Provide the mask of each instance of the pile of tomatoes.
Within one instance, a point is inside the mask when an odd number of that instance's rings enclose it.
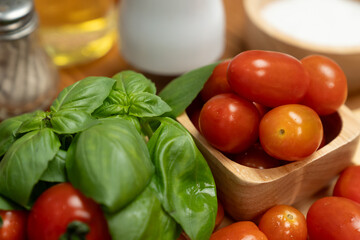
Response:
[[[242,221],[234,223],[217,231],[211,236],[210,240],[243,240],[247,239],[260,240],[349,240],[360,239],[360,192],[358,188],[360,181],[360,166],[350,166],[342,172],[336,183],[332,196],[324,197],[319,199],[313,203],[307,213],[306,217],[294,207],[287,205],[278,205],[271,208],[264,213],[260,218],[257,225],[251,221]]]
[[[295,161],[304,159],[316,151],[324,142],[321,116],[328,115],[336,112],[345,101],[347,96],[347,81],[344,72],[334,61],[324,56],[314,55],[308,56],[300,60],[283,53],[257,50],[243,51],[233,58],[222,62],[217,65],[200,94],[202,102],[199,110],[191,112],[190,117],[208,142],[214,147],[228,155],[232,155],[236,161],[244,161],[243,157],[246,152],[259,152],[264,151],[268,162],[261,165],[276,166],[282,161]]]

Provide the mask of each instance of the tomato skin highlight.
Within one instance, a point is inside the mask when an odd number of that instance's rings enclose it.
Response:
[[[234,94],[231,93],[227,94],[221,94],[214,97],[205,103],[200,113],[199,123],[200,131],[207,141],[216,148],[221,151],[229,153],[238,153],[245,150],[255,143],[258,137],[258,128],[260,120],[259,112],[252,103]]]
[[[352,200],[359,203],[360,205],[360,192],[359,188],[360,182],[360,166],[358,165],[356,166],[351,166],[346,168],[340,175],[335,185],[333,193],[334,196],[344,197]]]
[[[269,107],[274,107],[286,104],[296,103],[300,102],[308,89],[310,80],[300,61],[293,57],[283,53],[259,50],[249,50],[241,53],[234,57],[230,63],[227,74],[227,77],[230,85],[234,92],[245,98]]]
[[[64,234],[69,223],[77,220],[89,225],[90,231],[86,236],[86,240],[96,240],[100,239],[107,240],[111,239],[108,229],[106,220],[99,205],[91,199],[84,196],[80,191],[76,189],[69,183],[60,183],[48,189],[39,196],[32,208],[29,215],[27,228],[28,236],[28,240],[58,240],[60,236]]]
[[[312,108],[320,115],[327,115],[336,112],[341,105],[345,103],[347,96],[348,89],[347,86],[347,79],[343,71],[339,65],[331,59],[324,56],[316,55],[311,55],[301,59],[301,61],[310,78],[310,84],[308,90],[303,98],[302,103]]]
[[[304,216],[301,212],[294,208],[290,206],[286,205],[278,205],[268,209],[265,213],[261,218],[259,224],[259,229],[267,236],[269,240],[307,240],[307,229],[306,220]]]
[[[240,221],[242,222],[237,222],[230,225],[226,227],[220,229],[211,235],[210,240],[249,240],[247,239],[256,240],[268,240],[268,239],[265,234],[261,232],[257,226],[252,222],[248,221]]]
[[[294,161],[301,160],[315,152],[320,145],[323,137],[323,128],[321,120],[314,110],[306,106],[298,104],[290,104],[277,107],[267,112],[261,120],[259,128],[259,139],[264,150],[270,155],[278,159],[289,161]]]
[[[212,74],[209,78],[204,85],[203,89],[201,90],[200,95],[203,101],[207,101],[214,96],[219,94],[228,93],[232,93],[232,90],[227,80],[227,70],[231,59],[227,59],[218,64],[214,69]]]
[[[26,240],[26,230],[28,213],[26,211],[22,210],[0,210],[0,216],[2,220],[2,223],[0,229],[0,239],[3,240]]]
[[[309,239],[312,240],[349,240],[360,239],[360,205],[352,200],[341,197],[325,197],[316,201],[310,208],[307,214],[307,223]]]

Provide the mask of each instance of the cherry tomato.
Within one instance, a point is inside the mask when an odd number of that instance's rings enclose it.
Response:
[[[71,237],[83,237],[86,233],[86,239],[91,240],[106,240],[111,239],[108,229],[106,220],[99,205],[91,199],[86,197],[69,183],[60,183],[48,189],[40,195],[33,206],[29,214],[27,231],[29,240],[57,240],[66,233],[70,233],[72,231],[80,230],[87,225],[89,229],[89,233],[83,232],[78,235],[74,235]]]
[[[345,75],[343,71],[337,63],[330,59],[324,56],[314,55],[304,57],[301,61],[310,78],[310,84],[302,103],[312,108],[320,115],[327,115],[336,112],[339,107],[344,103],[347,97],[347,80]]]
[[[309,238],[311,240],[351,240],[360,239],[360,205],[352,200],[341,197],[325,197],[316,201],[310,208],[307,214],[307,223]]]
[[[266,169],[281,166],[281,161],[268,155],[262,148],[260,144],[256,143],[243,153],[241,153],[237,155],[233,158],[235,162],[248,167],[260,169]]]
[[[359,203],[360,203],[360,192],[359,188],[360,184],[360,166],[350,166],[345,169],[340,175],[335,185],[333,195],[335,196],[344,197],[355,201]]]
[[[269,240],[307,240],[307,228],[306,221],[304,216],[301,212],[294,208],[290,206],[286,205],[278,205],[268,209],[265,213],[261,218],[259,224],[259,229],[267,236]]]
[[[211,235],[210,240],[251,240],[266,240],[268,239],[265,234],[261,232],[257,226],[252,222],[248,221],[240,221],[242,222],[237,222],[230,225],[226,227],[220,229]]]
[[[238,94],[250,100],[270,107],[274,107],[285,104],[298,103],[304,97],[309,85],[309,78],[300,61],[293,57],[283,53],[258,50],[249,50],[241,53],[234,57],[230,63],[228,68],[227,77],[232,90]]]
[[[219,227],[224,218],[224,209],[222,204],[218,199],[218,206],[217,213],[215,221],[215,224],[214,231]]]
[[[207,101],[214,96],[219,94],[226,93],[231,93],[232,91],[229,84],[227,80],[227,69],[231,59],[227,59],[217,65],[214,69],[212,74],[204,85],[203,89],[200,93],[201,98],[206,102]]]
[[[238,153],[245,150],[253,144],[258,139],[258,128],[260,119],[258,111],[252,103],[232,93],[221,94],[214,97],[204,104],[200,114],[199,123],[200,130],[202,134],[209,143],[221,151],[229,153]]]
[[[20,210],[10,210],[6,211],[4,210],[0,210],[0,239],[3,240],[26,240],[26,233],[27,215],[28,215],[26,211]]]
[[[259,139],[264,150],[270,155],[278,159],[290,161],[301,160],[315,152],[320,145],[323,135],[323,128],[321,120],[314,110],[306,106],[297,104],[290,104],[277,107],[265,114],[260,123],[259,132]]]

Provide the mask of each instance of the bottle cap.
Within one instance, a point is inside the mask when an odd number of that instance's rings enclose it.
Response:
[[[32,0],[0,0],[0,40],[15,40],[26,36],[33,32],[37,26],[38,22],[37,16],[34,9],[34,5]]]

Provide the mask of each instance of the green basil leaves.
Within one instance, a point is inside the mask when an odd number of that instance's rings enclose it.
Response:
[[[100,204],[107,218],[112,239],[143,240],[159,239],[168,240],[177,239],[183,230],[194,240],[208,239],[213,230],[217,209],[217,200],[214,180],[210,170],[187,130],[173,119],[164,116],[176,116],[187,107],[199,92],[215,65],[211,65],[181,76],[162,91],[163,98],[157,95],[154,83],[141,74],[131,71],[123,71],[112,78],[100,77],[88,77],[64,89],[59,95],[47,112],[39,111],[8,119],[0,123],[0,209],[9,210],[23,207],[30,208],[38,196],[49,187],[60,182],[68,181],[85,195]]]

